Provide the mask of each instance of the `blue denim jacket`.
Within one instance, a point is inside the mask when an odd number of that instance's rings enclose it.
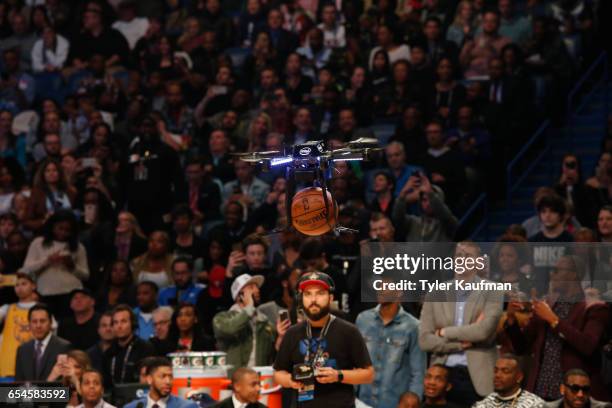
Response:
[[[402,393],[411,391],[422,397],[424,373],[426,368],[426,354],[420,348],[418,344],[418,331],[419,321],[400,307],[398,312],[394,319],[385,326],[380,316],[380,306],[364,311],[357,316],[356,324],[365,339],[376,374],[373,383],[359,386],[358,398],[365,403],[376,408],[395,408]]]

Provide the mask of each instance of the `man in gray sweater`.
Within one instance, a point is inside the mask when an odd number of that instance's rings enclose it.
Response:
[[[394,227],[400,231],[400,236],[405,236],[405,242],[447,242],[452,240],[458,226],[458,221],[444,202],[444,194],[437,186],[433,186],[425,174],[419,172],[410,176],[407,182],[400,192],[394,206],[392,215]],[[407,206],[416,202],[420,204],[421,215],[411,215],[406,212]]]

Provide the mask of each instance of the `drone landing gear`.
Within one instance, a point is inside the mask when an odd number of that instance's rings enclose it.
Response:
[[[354,229],[338,225],[333,229],[333,232],[336,237],[343,233],[351,233],[349,234],[359,233],[359,231]]]

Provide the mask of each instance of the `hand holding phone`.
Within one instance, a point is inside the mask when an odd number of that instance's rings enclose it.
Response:
[[[289,314],[287,310],[280,310],[279,313],[279,319],[282,323],[283,322],[289,319]]]

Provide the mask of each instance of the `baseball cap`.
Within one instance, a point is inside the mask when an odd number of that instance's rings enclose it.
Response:
[[[301,276],[298,282],[298,290],[303,291],[308,285],[318,285],[322,286],[331,292],[333,292],[335,287],[333,279],[328,275],[324,273],[314,271],[316,272],[307,272]]]
[[[235,300],[242,289],[247,285],[251,283],[255,283],[259,288],[263,285],[264,279],[263,275],[258,275],[252,276],[248,274],[242,274],[235,279],[231,286],[232,299]]]
[[[75,294],[80,293],[81,293],[88,296],[92,298],[94,298],[93,294],[92,293],[89,289],[85,288],[78,288],[71,291],[70,294],[69,298],[72,299]]]

